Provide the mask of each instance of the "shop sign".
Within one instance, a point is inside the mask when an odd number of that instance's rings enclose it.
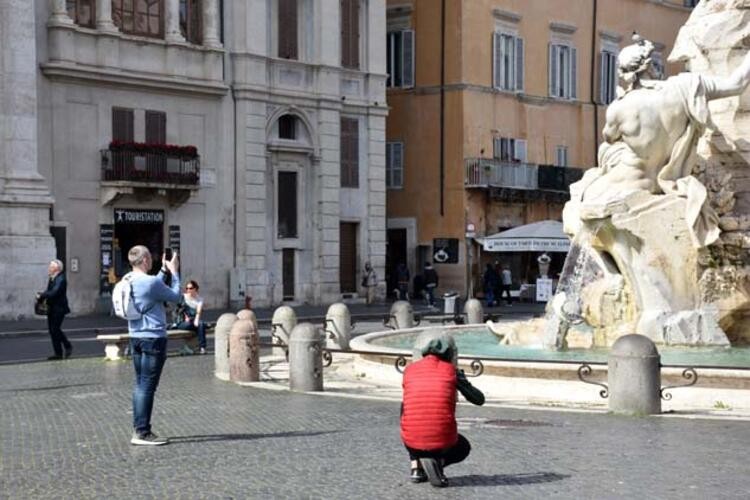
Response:
[[[459,240],[456,238],[437,238],[433,240],[433,259],[435,263],[442,264],[456,264],[459,260]]]
[[[123,209],[115,209],[115,224],[164,224],[164,212],[160,210],[145,210]]]

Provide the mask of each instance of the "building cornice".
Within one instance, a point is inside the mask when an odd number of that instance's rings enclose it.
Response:
[[[501,9],[496,7],[492,12],[494,17],[498,20],[516,24],[520,22],[523,17],[519,14]]]
[[[561,22],[551,21],[549,25],[550,30],[554,32],[563,34],[570,35],[574,34],[577,30],[577,26],[570,24]]]
[[[222,82],[214,81],[203,81],[183,79],[171,77],[130,72],[56,62],[40,64],[42,73],[52,81],[70,81],[80,83],[111,84],[120,87],[161,91],[171,93],[198,95],[212,97],[221,97],[227,94],[229,87]]]

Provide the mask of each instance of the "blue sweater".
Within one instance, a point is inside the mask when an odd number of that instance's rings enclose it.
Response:
[[[137,309],[143,313],[142,319],[128,321],[128,328],[131,337],[142,338],[157,338],[166,336],[166,315],[163,304],[165,302],[177,302],[181,299],[180,288],[180,280],[177,274],[172,275],[171,288],[166,286],[163,280],[163,274],[161,271],[155,276],[143,274],[135,278],[132,282],[132,287]]]

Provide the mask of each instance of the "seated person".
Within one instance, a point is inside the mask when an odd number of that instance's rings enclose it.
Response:
[[[178,307],[179,320],[174,326],[175,329],[189,330],[196,331],[198,335],[200,354],[206,354],[206,336],[205,332],[206,328],[205,322],[201,321],[203,305],[203,299],[198,295],[199,287],[196,281],[190,280],[187,284],[181,301]]]
[[[443,467],[463,461],[470,453],[471,446],[467,439],[458,433],[455,413],[458,389],[468,401],[481,406],[485,399],[483,393],[468,382],[463,371],[456,368],[457,350],[454,340],[450,335],[443,333],[436,337],[418,338],[416,349],[425,357],[412,363],[405,369],[403,379],[403,400],[401,408],[401,437],[411,460],[411,481],[417,483],[429,480],[430,484],[437,487],[445,487],[449,483],[443,472]]]

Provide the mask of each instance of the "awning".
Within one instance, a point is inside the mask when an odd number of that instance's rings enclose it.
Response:
[[[563,231],[563,224],[557,221],[547,220],[517,227],[489,236],[475,239],[483,245],[483,250],[489,252],[568,252],[570,247],[570,241]]]

